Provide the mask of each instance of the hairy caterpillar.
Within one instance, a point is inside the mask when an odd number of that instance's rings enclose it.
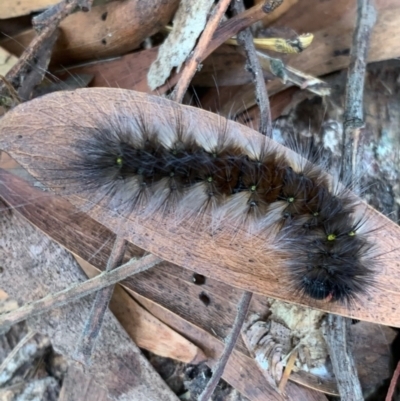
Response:
[[[166,100],[128,91],[103,90],[85,90],[53,95],[22,105],[6,115],[1,122],[0,135],[5,150],[43,182],[56,192],[67,195],[70,200],[104,222],[104,214],[112,211],[129,221],[125,228],[131,233],[159,215],[157,230],[165,234],[165,227],[179,219],[180,225],[201,225],[205,215],[216,231],[246,231],[254,234],[261,248],[253,251],[270,255],[280,274],[289,276],[291,288],[314,299],[340,301],[353,301],[370,288],[376,274],[374,251],[368,232],[365,206],[359,205],[357,199],[322,170],[296,154],[246,128],[208,113],[177,105]],[[144,248],[157,253],[157,244],[144,243]],[[91,115],[85,101],[90,100],[103,105],[91,107]],[[177,243],[176,257],[185,258]],[[265,274],[259,267],[254,273],[255,278]],[[107,93],[115,100],[108,102],[101,97]]]

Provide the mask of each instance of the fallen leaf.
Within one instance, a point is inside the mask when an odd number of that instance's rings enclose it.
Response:
[[[400,234],[400,227],[361,201],[360,211],[372,227],[381,227],[375,243],[381,254],[388,255],[382,263],[385,267],[376,272],[374,288],[369,295],[348,305],[313,300],[306,297],[298,297],[291,287],[291,278],[268,238],[260,236],[250,238],[244,233],[239,232],[233,237],[229,232],[212,237],[200,223],[195,231],[190,225],[177,225],[173,215],[154,214],[152,218],[142,219],[135,215],[135,224],[127,225],[126,238],[134,244],[163,259],[240,288],[287,301],[355,318],[389,325],[400,326],[400,319],[397,310],[400,300],[400,278],[397,273],[396,260],[400,258],[400,250],[397,245]],[[117,103],[119,112],[129,114],[140,105],[141,112],[153,116],[156,110],[160,125],[164,119],[175,121],[177,111],[198,130],[222,123],[219,116],[205,111],[175,104],[165,99],[129,91],[102,88],[98,89],[83,89],[70,92],[57,92],[18,106],[3,117],[0,124],[1,147],[37,178],[42,181],[50,171],[45,169],[59,162],[59,168],[69,168],[62,163],[68,159],[68,152],[74,152],[76,140],[89,136],[87,130],[76,127],[93,127],[94,119],[109,118]],[[101,205],[93,206],[93,195],[88,197],[71,195],[67,198],[81,209],[88,210],[88,214],[113,231],[122,224],[119,218]],[[238,133],[254,143],[265,139],[258,133],[228,120],[225,129]],[[292,158],[293,152],[276,144],[276,146]],[[103,113],[98,113],[100,106]]]

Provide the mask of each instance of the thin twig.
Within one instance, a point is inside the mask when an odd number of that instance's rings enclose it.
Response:
[[[341,399],[348,401],[363,401],[364,399],[355,364],[351,349],[348,344],[348,339],[350,319],[337,315],[329,314],[325,319],[321,329],[328,348]]]
[[[0,334],[13,325],[30,317],[39,315],[49,310],[60,307],[77,300],[101,289],[117,283],[131,276],[146,270],[154,266],[163,260],[153,255],[148,255],[138,260],[134,259],[119,267],[110,271],[105,271],[93,278],[82,283],[77,283],[57,293],[48,295],[41,299],[25,305],[22,307],[0,316]]]
[[[181,102],[194,75],[203,57],[205,50],[208,46],[217,28],[229,5],[231,0],[221,0],[215,8],[213,13],[210,18],[191,57],[185,66],[181,76],[171,96],[171,99],[179,103]]]
[[[341,178],[352,175],[355,166],[360,133],[361,129],[364,125],[363,100],[365,74],[367,62],[368,51],[370,42],[371,32],[376,20],[376,11],[373,4],[373,0],[357,0],[357,19],[350,55],[350,64],[348,70],[346,89],[345,108],[343,128],[343,150],[342,159]]]
[[[88,319],[86,323],[79,342],[74,355],[75,359],[86,365],[90,363],[90,359],[103,323],[104,317],[114,290],[114,284],[98,291]],[[106,272],[113,270],[121,264],[127,245],[126,240],[120,236],[117,236],[110,256],[107,263]]]
[[[386,396],[385,401],[392,401],[394,393],[397,383],[399,379],[400,373],[400,360],[397,364],[397,365],[391,380],[387,395]]]
[[[262,69],[258,58],[253,40],[253,36],[249,27],[237,35],[237,41],[243,48],[247,57],[247,65],[253,77],[255,83],[256,97],[260,112],[260,123],[259,132],[271,138],[272,134],[271,112],[270,109],[269,99]],[[242,0],[232,1],[232,7],[236,15],[238,15],[246,10]]]
[[[226,339],[226,344],[223,352],[217,364],[213,370],[213,374],[211,378],[207,384],[205,388],[199,397],[198,401],[207,401],[209,400],[223,373],[230,356],[236,343],[246,316],[250,303],[252,297],[252,293],[245,291],[238,305],[238,312],[235,319],[232,329],[230,333]]]
[[[343,129],[343,149],[340,174],[342,179],[352,175],[356,162],[357,151],[361,127],[364,125],[363,100],[366,65],[371,32],[376,19],[376,13],[371,0],[357,0],[357,19],[350,56],[350,62],[346,86],[346,93]],[[364,400],[353,356],[348,345],[349,320],[343,317],[329,314],[322,327],[322,332],[328,347],[341,399],[352,401],[360,401]]]

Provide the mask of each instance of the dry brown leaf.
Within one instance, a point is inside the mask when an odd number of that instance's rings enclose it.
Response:
[[[400,300],[400,277],[398,277],[396,260],[400,259],[400,250],[397,245],[400,234],[400,227],[362,202],[359,209],[373,227],[381,227],[376,242],[379,252],[388,256],[382,262],[385,266],[376,273],[376,284],[368,296],[347,306],[338,304],[312,300],[305,297],[299,298],[291,288],[290,277],[280,264],[274,248],[268,248],[268,243],[261,238],[251,238],[239,232],[234,238],[228,233],[213,238],[199,228],[195,231],[189,226],[176,226],[173,216],[154,215],[152,219],[135,219],[135,224],[126,227],[128,240],[163,259],[241,288],[276,298],[364,320],[391,325],[400,325],[400,319],[397,310]],[[80,135],[88,135],[82,130],[76,130],[80,126],[91,126],[101,104],[102,115],[96,118],[107,118],[107,111],[113,112],[116,103],[120,112],[132,113],[132,108],[139,105],[141,112],[152,115],[156,109],[160,118],[176,119],[176,107],[190,121],[199,128],[203,124],[214,124],[220,127],[220,118],[214,114],[185,106],[173,105],[167,100],[135,92],[104,88],[100,89],[83,89],[70,92],[56,93],[32,101],[10,111],[1,121],[0,136],[3,148],[14,158],[38,178],[42,176],[46,163],[54,163],[54,156],[64,161],[66,152],[72,149]],[[119,220],[105,209],[91,204],[90,200],[70,195],[69,199],[79,207],[90,207],[89,215],[112,230],[120,226]],[[260,134],[228,120],[227,129],[232,129],[255,143],[261,139]],[[281,148],[288,156],[293,154],[289,149]]]
[[[115,60],[105,61],[100,61],[96,63],[83,66],[72,67],[66,70],[68,74],[78,74],[82,73],[95,75],[91,86],[98,87],[114,87],[137,90],[137,91],[150,93],[151,91],[148,85],[147,78],[147,74],[151,64],[153,63],[157,56],[158,50],[158,46],[154,48],[143,50],[129,54]]]

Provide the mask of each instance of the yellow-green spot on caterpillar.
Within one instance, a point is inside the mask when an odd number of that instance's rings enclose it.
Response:
[[[123,158],[120,156],[118,156],[115,161],[118,167],[122,167],[123,163]]]
[[[315,217],[316,217],[320,214],[318,212],[314,212],[313,215]]]
[[[334,234],[328,234],[327,236],[327,240],[330,241],[334,241],[336,239],[336,235]]]
[[[294,197],[290,197],[288,198],[287,199],[288,204],[289,203],[293,203],[295,199]]]
[[[210,175],[208,178],[207,176],[207,180],[210,184],[213,180],[213,179]]]
[[[251,193],[252,192],[255,192],[257,188],[256,185],[252,185],[250,188]]]
[[[349,232],[348,235],[348,236],[353,237],[356,235],[356,232],[353,230]]]

